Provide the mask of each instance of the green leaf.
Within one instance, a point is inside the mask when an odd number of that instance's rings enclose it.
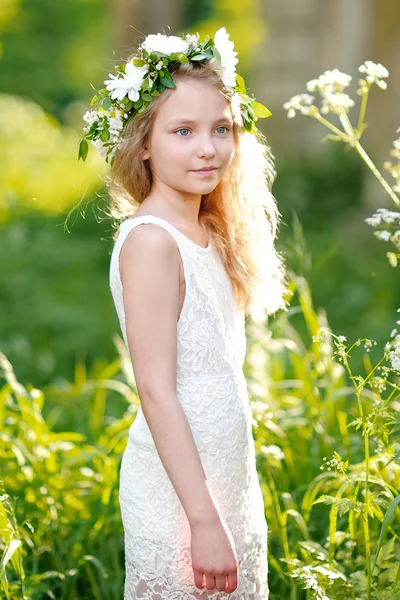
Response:
[[[213,54],[217,59],[219,64],[223,63],[222,62],[222,60],[221,56],[216,47],[213,47]]]
[[[144,90],[148,90],[150,86],[150,83],[148,77],[146,77],[143,81],[142,85],[142,89]]]
[[[147,92],[146,92],[142,94],[142,99],[147,102],[150,102],[152,100],[152,96]]]
[[[160,77],[159,79],[160,81],[165,87],[170,88],[175,88],[175,82],[172,80],[164,77]]]
[[[142,113],[146,110],[148,105],[146,104],[144,104],[141,106],[142,107],[138,109],[137,113]]]
[[[391,503],[388,508],[383,521],[378,542],[377,549],[375,553],[375,559],[372,569],[372,573],[375,567],[377,558],[384,539],[387,533],[388,529],[394,518],[396,506],[400,504],[400,496],[396,496]]]
[[[176,56],[176,60],[180,61],[181,63],[185,63],[189,62],[189,60],[187,56],[183,53],[178,52],[173,55]]]
[[[199,54],[191,57],[191,60],[194,61],[198,61],[206,59],[208,57],[204,54]]]
[[[125,105],[125,109],[127,112],[131,110],[133,106],[133,102],[132,101],[128,99],[128,101]]]
[[[96,103],[98,102],[99,98],[99,97],[100,96],[97,95],[93,96],[93,97],[90,102],[90,106],[92,106]]]
[[[245,84],[243,77],[238,74],[236,74],[236,80],[238,91],[243,94],[247,94],[247,92]]]
[[[264,105],[260,103],[255,101],[254,103],[253,101],[253,108],[255,115],[259,118],[267,118],[272,115],[271,111],[265,106]]]
[[[102,105],[105,111],[111,108],[112,102],[111,98],[110,97],[106,97],[103,102]]]
[[[139,98],[140,99],[134,102],[133,101],[133,105],[135,109],[139,109],[142,105],[142,100],[143,99]]]
[[[107,96],[110,94],[109,90],[105,89],[107,88],[103,88],[99,90],[98,89],[98,94],[102,95]]]
[[[103,142],[105,142],[109,140],[110,138],[110,133],[108,129],[104,129],[101,133],[100,136],[100,140]]]
[[[89,148],[87,140],[83,138],[80,142],[79,146],[78,159],[82,159],[84,163],[87,157]]]
[[[160,96],[160,92],[157,90],[155,89],[151,92],[151,96],[155,97],[156,96]]]
[[[144,66],[145,62],[144,60],[138,59],[133,59],[132,61],[133,65],[139,67]]]

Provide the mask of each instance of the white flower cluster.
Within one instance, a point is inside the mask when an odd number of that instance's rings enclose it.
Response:
[[[400,212],[391,211],[380,207],[373,216],[365,219],[365,222],[374,227],[384,225],[384,228],[374,232],[374,234],[378,239],[387,242],[391,241],[400,251]]]
[[[394,164],[390,161],[386,161],[384,164],[384,168],[393,176],[396,181],[396,185],[392,188],[396,193],[400,193],[400,137],[393,141],[393,147],[390,152],[390,155],[394,157],[398,161]],[[400,128],[396,129],[396,133],[400,133]]]
[[[344,88],[348,86],[352,80],[351,76],[336,69],[331,71],[327,70],[316,79],[311,80],[306,84],[307,90],[311,92],[318,91],[322,93],[342,93]]]
[[[386,78],[390,75],[388,71],[381,63],[375,63],[371,61],[365,61],[364,64],[360,66],[358,70],[362,73],[365,73],[365,78],[368,83],[376,83],[376,85],[382,89],[387,89],[387,83],[384,81],[382,81],[382,78]]]
[[[186,36],[186,40],[188,44],[192,46],[193,49],[196,49],[198,45],[199,40],[199,36],[198,34],[194,35],[188,34]]]
[[[327,114],[330,112],[340,115],[343,111],[347,112],[356,103],[346,94],[342,92],[350,83],[353,77],[336,69],[326,71],[316,79],[308,81],[306,85],[307,89],[312,92],[319,91],[322,97],[321,114]]]
[[[379,208],[373,216],[365,219],[365,221],[370,225],[375,226],[379,225],[383,223],[390,224],[394,224],[398,222],[400,226],[400,212],[391,211],[387,209],[383,208]]]
[[[291,119],[295,117],[297,110],[303,114],[308,115],[312,106],[313,106],[314,97],[308,94],[303,94],[294,95],[288,102],[286,102],[283,106],[284,109],[288,111],[287,117]]]
[[[391,364],[391,370],[400,372],[400,336],[397,332],[397,329],[394,329],[391,333],[390,337],[394,338],[392,342],[387,342],[385,349],[387,353],[387,357]],[[400,324],[400,321],[396,321],[397,324]],[[399,308],[397,312],[400,312]]]
[[[92,140],[92,145],[97,148],[102,158],[111,157],[115,154],[122,141],[119,137],[124,126],[124,120],[114,112],[112,113],[103,109],[96,111],[87,111],[82,118],[89,124],[82,130],[87,133],[93,124],[96,124],[96,129],[102,132],[106,127],[109,131],[110,136],[106,143],[100,139]],[[104,144],[112,144],[109,146]]]
[[[336,69],[326,71],[317,78],[308,81],[306,85],[308,92],[320,92],[322,99],[321,113],[324,114],[332,113],[340,115],[349,111],[355,104],[348,94],[344,93],[344,89],[349,86],[352,80],[351,76]],[[383,65],[374,63],[371,61],[365,61],[365,63],[359,67],[359,71],[365,74],[365,79],[359,81],[360,86],[356,93],[363,96],[369,89],[368,83],[376,83],[381,89],[387,89],[387,84],[381,79],[388,77],[389,73]],[[291,99],[283,105],[288,112],[288,118],[292,118],[296,115],[296,110],[307,115],[312,115],[318,113],[318,108],[310,109],[307,99],[311,97],[306,94],[299,94]]]

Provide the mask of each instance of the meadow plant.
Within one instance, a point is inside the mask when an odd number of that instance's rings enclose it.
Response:
[[[267,519],[272,533],[269,560],[279,578],[291,588],[291,600],[298,597],[298,586],[306,592],[306,598],[325,600],[351,598],[355,600],[394,600],[400,597],[400,536],[391,525],[399,516],[400,490],[400,404],[399,400],[400,350],[400,335],[393,329],[377,363],[372,365],[369,352],[376,342],[363,337],[348,345],[346,337],[332,333],[323,310],[318,314],[314,311],[307,283],[303,278],[294,276],[291,291],[297,291],[300,307],[289,310],[289,315],[279,317],[272,328],[279,334],[264,341],[263,380],[257,381],[260,360],[253,358],[253,346],[257,347],[256,357],[261,354],[259,332],[255,333],[248,357],[249,385],[252,391],[259,466],[265,480],[263,490],[266,500]],[[360,140],[367,126],[364,120],[369,92],[374,84],[383,90],[387,88],[388,71],[381,65],[367,61],[358,68],[364,75],[357,90],[361,102],[357,124],[351,124],[348,111],[356,104],[344,90],[351,82],[351,76],[334,69],[307,83],[308,92],[319,92],[322,100],[320,109],[314,103],[314,96],[306,93],[296,95],[283,105],[291,119],[298,113],[315,118],[332,132],[323,139],[343,143],[357,152],[398,207],[400,202],[396,192],[400,191],[400,139],[394,141],[391,155],[394,159],[383,164],[397,182],[392,186],[387,182],[361,145]],[[394,244],[395,252],[388,253],[390,264],[395,267],[400,256],[400,212],[381,208],[365,222],[380,229],[374,232],[378,238]],[[291,317],[301,312],[310,338],[310,346],[306,346],[290,323]],[[351,355],[356,348],[363,348],[365,373],[354,374],[351,364]],[[257,395],[259,388],[268,384],[270,388],[269,403],[261,410]],[[330,505],[328,522],[323,512],[311,520],[311,512],[318,510],[318,505]],[[325,117],[330,114],[339,118],[339,127]],[[293,518],[296,532],[287,528],[288,518]],[[278,487],[292,492],[279,494]],[[285,457],[278,460],[279,450]],[[310,482],[304,488],[304,478]],[[288,565],[286,572],[280,563]]]

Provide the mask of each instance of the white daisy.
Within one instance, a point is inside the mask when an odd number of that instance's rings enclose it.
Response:
[[[218,52],[221,58],[221,62],[217,71],[218,71],[225,86],[233,88],[236,84],[236,69],[235,65],[239,62],[236,57],[238,53],[234,51],[234,43],[230,39],[225,27],[223,27],[216,32],[214,38],[214,45]]]
[[[131,61],[125,65],[125,73],[122,77],[109,74],[112,79],[104,81],[107,90],[112,92],[111,97],[112,99],[116,99],[120,101],[127,95],[130,100],[134,102],[139,99],[139,93],[145,76],[148,70],[148,66],[146,65],[139,67],[135,66]]]
[[[151,34],[147,36],[141,46],[149,52],[159,52],[168,56],[174,53],[180,52],[185,53],[188,51],[189,47],[188,41],[182,39],[176,36],[169,36],[158,33],[159,34]]]

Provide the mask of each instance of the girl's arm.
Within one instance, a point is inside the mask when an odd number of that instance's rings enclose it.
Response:
[[[220,522],[220,516],[205,474],[186,415],[176,395],[177,355],[177,330],[179,287],[179,254],[175,241],[170,233],[156,225],[146,223],[146,227],[136,226],[128,235],[120,252],[120,270],[122,282],[128,344],[142,409],[161,460],[188,518],[191,528]]]

